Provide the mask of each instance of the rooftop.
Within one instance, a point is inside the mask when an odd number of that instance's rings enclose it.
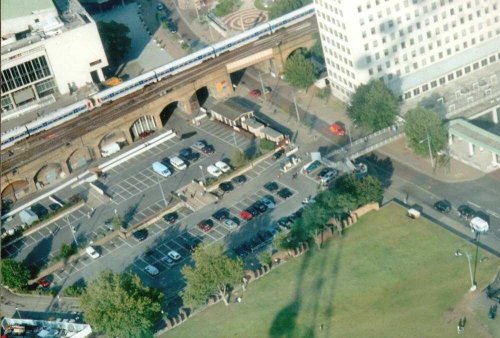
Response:
[[[52,0],[1,0],[1,20],[5,20],[10,19],[31,15],[34,11],[40,11],[48,9],[55,9],[55,6]]]
[[[210,110],[227,118],[234,121],[241,117],[243,115],[253,111],[248,109],[247,109],[239,104],[237,101],[230,98],[226,101],[220,102],[211,107]]]
[[[500,51],[500,35],[494,38],[472,48],[472,47],[458,54],[431,65],[411,74],[402,77],[390,83],[389,86],[401,93],[436,79],[436,74],[447,74],[490,55],[493,53]]]

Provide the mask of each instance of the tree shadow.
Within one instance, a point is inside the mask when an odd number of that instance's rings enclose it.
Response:
[[[368,170],[369,174],[374,176],[378,178],[381,183],[383,188],[386,189],[391,186],[392,182],[392,177],[394,173],[394,167],[392,161],[389,157],[381,158],[377,154],[371,153],[360,158],[359,158],[357,162],[362,162],[368,164]]]
[[[140,199],[132,206],[129,207],[125,213],[123,217],[123,221],[124,227],[128,227],[135,216],[138,212],[139,210],[139,206],[142,200],[144,199],[145,195],[142,195]]]
[[[27,256],[23,259],[23,263],[31,270],[32,276],[36,276],[40,270],[43,265],[42,261],[47,258],[52,250],[53,244],[53,236],[47,236],[40,241],[35,245]]]

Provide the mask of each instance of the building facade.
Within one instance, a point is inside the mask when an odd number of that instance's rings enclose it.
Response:
[[[410,99],[498,61],[500,57],[500,2],[495,0],[315,0],[319,29],[329,78],[334,95],[346,102],[359,85],[367,82],[371,79],[382,79],[403,99]]]
[[[1,108],[3,112],[29,106],[46,97],[68,94],[88,84],[104,81],[102,70],[108,63],[97,28],[96,24],[76,0],[4,0],[1,3],[1,28],[2,33],[1,42]]]

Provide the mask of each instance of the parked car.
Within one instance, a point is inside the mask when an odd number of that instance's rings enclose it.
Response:
[[[260,213],[260,211],[254,207],[252,206],[251,206],[246,209],[245,210],[249,212],[253,217],[258,216]]]
[[[256,201],[256,202],[252,204],[252,207],[258,211],[258,212],[263,213],[268,210],[267,206],[259,201]]]
[[[476,211],[467,205],[462,205],[458,207],[458,212],[460,216],[461,217],[467,220],[471,219],[475,216],[476,212]]]
[[[152,276],[155,276],[159,274],[159,270],[155,267],[151,265],[147,265],[145,268],[145,271]]]
[[[223,209],[220,209],[213,214],[212,213],[212,218],[213,218],[220,222],[228,218],[230,214],[228,210],[225,208],[221,208]]]
[[[180,254],[176,251],[172,250],[168,252],[167,256],[168,256],[174,260],[175,261],[177,261],[181,259],[182,258]]]
[[[338,174],[337,170],[336,170],[332,168],[328,168],[329,170],[327,173],[319,177],[322,184],[327,184],[333,180],[337,175]]]
[[[228,181],[227,181],[219,184],[219,189],[223,192],[229,192],[235,189],[232,183]]]
[[[197,226],[203,231],[206,232],[210,231],[213,227],[213,221],[209,219],[205,219],[205,220],[200,221]]]
[[[304,173],[308,175],[310,174],[321,166],[321,162],[317,160],[315,160],[306,167],[303,170]]]
[[[278,190],[279,187],[277,183],[275,182],[269,182],[265,184],[264,187],[267,191],[272,192]]]
[[[165,256],[161,258],[161,261],[167,265],[167,266],[172,267],[175,263],[173,259],[168,256]]]
[[[201,150],[207,146],[208,145],[206,141],[204,140],[199,140],[193,144],[193,148],[200,150]]]
[[[240,175],[235,177],[231,180],[232,183],[236,185],[240,185],[246,182],[247,180],[245,176],[244,175]]]
[[[287,217],[283,217],[278,220],[277,223],[280,227],[287,229],[290,229],[291,225],[293,222],[293,221],[290,217],[286,216]]]
[[[435,209],[442,213],[449,213],[451,210],[451,204],[449,201],[445,200],[440,200],[435,203],[434,206]]]
[[[332,123],[329,128],[332,133],[337,136],[344,136],[345,134],[345,130],[343,126],[339,123]]]
[[[165,9],[165,5],[164,7],[163,3],[159,3],[156,5],[156,9],[159,11],[163,11]]]
[[[273,160],[275,160],[275,161],[282,157],[285,152],[284,149],[279,149],[279,150],[275,152],[272,156]]]
[[[141,241],[145,240],[146,239],[148,235],[148,231],[145,229],[140,229],[142,230],[138,230],[132,233],[132,235],[136,240]]]
[[[282,188],[278,193],[277,192],[278,196],[284,199],[286,199],[292,196],[294,194],[287,188]]]
[[[223,173],[217,166],[213,165],[209,165],[207,168],[207,172],[212,175],[212,176],[217,177],[221,176]]]
[[[223,225],[229,229],[230,230],[236,229],[238,224],[232,219],[228,218],[223,221]]]
[[[264,86],[264,94],[268,94],[272,92],[272,91],[271,87],[266,86],[265,88]]]
[[[170,224],[172,224],[176,222],[178,218],[178,213],[176,212],[172,212],[167,214],[163,217],[165,221],[166,221]]]
[[[201,154],[195,151],[194,151],[190,148],[183,148],[179,153],[179,157],[186,161],[190,162],[194,162],[196,161],[200,158]]]
[[[86,252],[91,258],[96,259],[100,257],[99,251],[98,253],[93,246],[89,246],[86,248]]]
[[[244,220],[248,220],[247,221],[252,219],[253,217],[253,215],[249,212],[247,210],[243,210],[239,212],[239,217]]]
[[[48,277],[40,277],[36,282],[36,284],[40,287],[46,288],[50,286],[51,282],[46,278]]]
[[[170,21],[167,22],[167,27],[169,31],[169,32],[174,33],[176,33],[178,29],[178,27],[176,23],[170,20]]]
[[[229,165],[222,161],[219,161],[215,163],[215,166],[219,168],[222,172],[226,173],[230,171],[231,171],[231,167]]]
[[[52,204],[48,204],[50,205],[48,206],[50,210],[55,211],[59,210],[61,207],[62,206],[56,203],[50,203]]]
[[[259,201],[263,204],[268,208],[270,209],[274,209],[276,206],[276,204],[273,197],[268,195],[269,196],[265,196]]]
[[[210,155],[214,153],[215,153],[215,149],[212,145],[208,145],[204,147],[200,150],[204,153],[208,155]]]
[[[260,97],[262,93],[261,92],[259,89],[254,89],[250,91],[249,92],[249,96],[255,98],[256,98]]]
[[[170,163],[175,169],[179,170],[183,170],[187,169],[187,165],[186,164],[182,159],[176,156],[169,158]]]
[[[198,238],[199,237],[194,237],[188,244],[188,246],[191,252],[195,250],[200,243],[202,243],[202,239]]]

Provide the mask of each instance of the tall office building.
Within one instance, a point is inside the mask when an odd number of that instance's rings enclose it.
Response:
[[[57,96],[66,94],[88,84],[105,80],[102,71],[108,64],[96,24],[82,7],[77,0],[1,0],[1,106],[2,112],[34,109],[43,102],[54,102]]]
[[[421,95],[426,92],[498,61],[500,57],[500,1],[496,0],[315,0],[319,29],[329,78],[334,95],[347,102],[356,87],[373,79],[383,79],[403,100]]]

